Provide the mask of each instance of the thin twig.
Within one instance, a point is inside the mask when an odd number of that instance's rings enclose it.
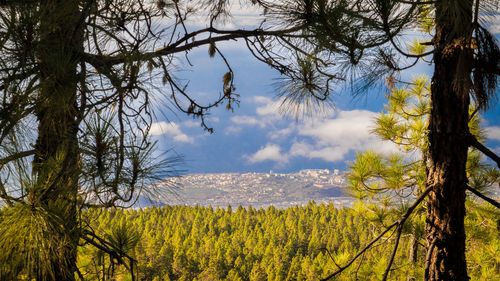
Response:
[[[361,266],[365,257],[365,255],[366,251],[361,257],[360,261],[357,268],[356,267],[355,276],[355,280],[359,280],[358,277],[358,273]]]
[[[107,241],[99,237],[94,233],[90,231],[86,230],[83,231],[82,239],[83,239],[90,244],[107,253],[112,257],[116,259],[119,263],[124,265],[126,269],[130,271],[130,269],[125,260],[123,260],[122,256],[132,260],[134,259],[126,254],[126,253],[112,249]],[[98,242],[94,241],[97,240]]]
[[[481,198],[494,206],[500,209],[500,203],[491,198],[488,197],[481,193],[475,189],[467,185],[466,188],[466,189],[470,191],[477,196]]]
[[[498,167],[500,168],[500,157],[497,155],[492,151],[481,143],[479,141],[476,137],[471,134],[469,136],[469,145],[477,149],[490,158],[494,161],[495,161]]]
[[[78,268],[77,266],[76,268],[76,272],[79,277],[81,280],[81,281],[85,281],[85,278],[84,277]]]
[[[336,262],[332,255],[331,256],[331,252],[325,247],[326,248],[322,248],[319,250],[323,250],[327,252],[330,258],[336,266],[340,269],[340,267]]]
[[[423,192],[406,211],[401,218],[401,219],[388,226],[380,235],[375,238],[369,243],[360,251],[356,254],[354,258],[349,261],[345,266],[341,267],[336,271],[331,274],[325,278],[320,280],[324,281],[328,280],[334,277],[342,272],[350,266],[351,266],[354,261],[358,258],[366,251],[371,248],[373,244],[379,240],[388,232],[397,225],[400,229],[404,223],[413,212],[418,205],[424,200],[432,189],[433,189],[434,185],[432,185],[425,190]],[[391,264],[387,267],[390,269]]]
[[[20,159],[21,158],[27,157],[35,154],[35,150],[33,148],[32,150],[24,151],[15,153],[4,158],[0,159],[0,167],[8,163],[9,162]]]
[[[369,243],[360,251],[356,254],[354,258],[349,261],[346,265],[341,267],[336,271],[325,278],[320,280],[324,281],[328,280],[339,274],[349,267],[352,263],[366,251],[371,248],[372,245],[379,240],[388,232],[395,226],[399,223],[395,222],[384,230],[381,234],[375,238]]]
[[[394,247],[393,251],[391,255],[390,259],[383,276],[382,280],[385,281],[386,281],[391,268],[396,254],[401,236],[404,220],[399,226],[398,224],[398,229]]]

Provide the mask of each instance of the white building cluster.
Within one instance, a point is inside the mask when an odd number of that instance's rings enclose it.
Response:
[[[241,205],[245,206],[250,205],[257,207],[265,207],[272,205],[279,207],[307,204],[308,201],[313,200],[318,203],[323,202],[333,202],[339,205],[349,205],[353,199],[343,194],[344,177],[338,170],[318,169],[306,169],[293,173],[276,173],[272,171],[268,173],[229,173],[207,174],[196,174],[186,175],[181,178],[179,183],[182,187],[177,193],[177,198],[168,198],[166,204],[175,204],[224,206],[229,205],[236,206]]]

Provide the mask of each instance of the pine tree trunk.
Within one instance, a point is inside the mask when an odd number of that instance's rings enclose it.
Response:
[[[78,230],[76,201],[78,189],[79,167],[79,150],[77,137],[78,129],[77,86],[78,79],[77,74],[78,52],[82,47],[81,29],[78,24],[80,14],[77,0],[46,0],[41,2],[40,8],[42,12],[40,24],[41,35],[38,56],[40,67],[40,89],[38,95],[36,115],[38,120],[38,135],[35,147],[37,152],[33,164],[33,170],[36,175],[39,188],[34,190],[30,196],[30,200],[45,209],[49,215],[55,217],[58,224],[53,227],[58,230],[47,234],[50,239],[46,239],[54,253],[47,262],[53,272],[46,272],[40,269],[37,280],[75,280],[77,246],[79,237]]]
[[[410,245],[408,261],[409,262],[413,264],[416,264],[418,261],[418,240],[415,235],[412,234],[410,240]]]
[[[450,1],[439,1],[436,5],[436,32],[434,44],[435,50],[434,57],[435,71],[432,79],[431,90],[432,107],[429,125],[429,168],[427,176],[427,187],[433,187],[428,198],[426,230],[426,236],[428,243],[427,262],[425,276],[425,280],[468,280],[465,256],[465,231],[464,227],[465,207],[465,192],[467,183],[466,170],[466,165],[468,146],[467,138],[468,132],[468,110],[470,102],[469,92],[471,85],[470,79],[472,56],[472,52],[469,48],[470,44],[472,13],[472,1],[464,1],[459,14],[452,10],[453,5],[459,5]]]

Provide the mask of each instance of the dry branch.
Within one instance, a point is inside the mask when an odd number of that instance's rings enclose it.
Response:
[[[365,252],[372,247],[372,245],[383,237],[389,231],[396,226],[398,226],[398,234],[396,242],[391,259],[391,260],[386,269],[383,280],[386,280],[387,274],[390,270],[398,245],[403,225],[416,208],[427,196],[434,186],[430,186],[425,190],[423,192],[413,203],[406,211],[400,219],[389,226],[378,236],[369,243],[350,260],[346,265],[341,267],[336,271],[331,274],[325,278],[320,280],[324,281],[328,280],[334,277],[339,274],[352,265],[353,262],[358,258]]]

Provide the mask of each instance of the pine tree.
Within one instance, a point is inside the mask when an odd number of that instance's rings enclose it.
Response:
[[[422,76],[414,78],[410,83],[402,82],[403,86],[399,88],[394,87],[386,96],[388,101],[383,112],[376,117],[373,133],[377,135],[384,140],[394,142],[400,152],[389,155],[378,154],[373,151],[367,151],[357,154],[355,160],[351,165],[348,177],[350,192],[359,199],[358,213],[379,226],[385,226],[390,224],[404,213],[413,199],[421,195],[425,189],[426,157],[428,149],[428,143],[425,137],[430,109],[429,96],[430,90],[428,77]],[[485,192],[498,181],[499,171],[487,163],[481,163],[478,150],[471,149],[468,154],[467,173],[470,185],[476,190]],[[420,205],[413,213],[412,217],[405,222],[403,233],[410,236],[408,243],[407,256],[410,263],[415,267],[418,260],[418,245],[423,243],[425,219],[425,209]],[[483,139],[484,135],[480,126],[480,117],[471,105],[469,123],[470,132],[478,139]],[[415,272],[407,278],[415,277],[420,274]]]
[[[316,43],[311,53],[323,55],[324,60],[319,62],[305,54],[297,58],[303,79],[284,79],[282,85],[285,110],[297,110],[296,103],[304,106],[315,105],[314,101],[323,100],[330,89],[320,87],[324,65],[331,61],[337,62],[336,72],[330,71],[334,83],[340,78],[355,82],[353,88],[362,90],[370,88],[383,78],[391,84],[401,71],[408,69],[420,62],[431,62],[434,66],[430,92],[431,110],[427,129],[428,149],[425,159],[427,167],[424,189],[415,206],[425,201],[427,205],[425,234],[428,245],[428,267],[425,274],[425,280],[468,280],[465,245],[466,237],[464,226],[466,193],[469,188],[466,173],[468,148],[474,147],[493,160],[500,168],[500,157],[481,143],[471,132],[469,126],[469,109],[472,98],[478,110],[486,110],[495,99],[500,56],[500,50],[486,23],[490,14],[499,10],[495,0],[448,0],[426,1],[378,0],[355,1],[302,0],[291,0],[281,2],[267,1],[269,14],[287,22],[291,25],[304,25],[304,41]],[[390,226],[401,233],[405,221],[414,209],[412,204],[400,221]],[[407,32],[416,28],[422,32],[411,45],[405,40]],[[392,265],[390,261],[381,279],[386,280]],[[344,269],[338,269],[324,279],[329,279],[341,273]],[[493,199],[489,201],[498,206]]]
[[[77,246],[82,243],[91,244],[110,255],[117,255],[107,241],[88,228],[80,216],[82,209],[132,205],[141,193],[149,190],[158,181],[175,174],[176,158],[154,159],[154,145],[149,138],[149,131],[155,115],[154,109],[158,100],[179,111],[198,119],[205,129],[212,132],[204,117],[211,109],[224,104],[229,111],[238,102],[231,65],[217,45],[221,41],[243,39],[256,58],[287,75],[297,73],[267,44],[280,45],[289,50],[300,50],[300,46],[290,43],[287,38],[293,38],[301,27],[284,27],[265,23],[249,30],[217,28],[229,15],[229,0],[206,1],[124,0],[8,0],[0,2],[0,89],[2,102],[0,106],[0,197],[5,208],[0,219],[0,279],[12,279],[19,275],[38,280],[74,280],[77,273]],[[210,57],[218,57],[228,68],[221,80],[221,94],[208,104],[202,104],[189,94],[187,84],[175,78],[176,58],[186,56],[189,60],[189,51],[202,46],[208,48]],[[208,13],[206,27],[197,29],[189,26],[190,17]],[[241,5],[264,5],[253,1],[243,1]]]

